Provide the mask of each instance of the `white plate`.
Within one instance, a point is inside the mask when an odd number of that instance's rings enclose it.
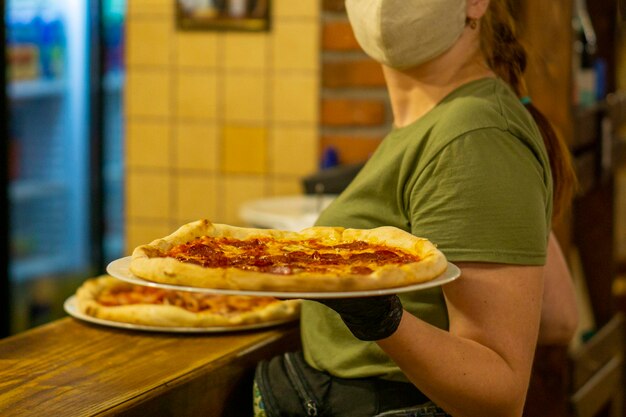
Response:
[[[183,286],[158,283],[145,280],[132,274],[129,269],[131,257],[129,256],[112,261],[107,267],[107,272],[114,277],[134,284],[168,289],[172,290],[222,294],[231,295],[268,296],[280,298],[302,298],[306,299],[339,298],[349,298],[375,296],[401,293],[415,291],[440,286],[452,282],[460,276],[460,269],[455,265],[449,262],[446,271],[436,278],[427,282],[415,284],[403,287],[361,291],[339,292],[296,292],[260,291],[219,289]]]
[[[296,320],[296,318],[285,320],[236,326],[208,327],[177,327],[155,326],[135,324],[114,321],[101,319],[84,314],[78,310],[76,303],[76,296],[70,296],[64,303],[64,310],[72,317],[88,322],[105,326],[125,329],[155,332],[190,333],[211,333],[234,332],[249,330],[253,330],[280,325]]]

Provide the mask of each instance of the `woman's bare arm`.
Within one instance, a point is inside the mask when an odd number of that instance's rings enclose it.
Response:
[[[556,237],[551,233],[548,246],[547,259],[544,271],[544,288],[539,337],[539,344],[568,345],[576,331],[579,318],[573,280],[565,258]]]
[[[405,312],[399,327],[394,334],[377,342],[379,346],[393,359],[413,383],[438,405],[457,417],[495,417],[520,416],[523,409],[539,327],[543,281],[543,268],[495,264],[459,263],[462,273],[461,278],[445,286],[444,290],[451,324],[449,332],[438,329]]]

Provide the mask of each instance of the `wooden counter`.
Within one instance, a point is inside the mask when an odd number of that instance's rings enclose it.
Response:
[[[65,318],[0,341],[0,416],[73,416],[112,415],[135,416],[251,416],[251,382],[255,364],[260,360],[284,351],[297,349],[299,342],[298,328],[296,323],[266,330],[215,334],[184,334],[143,332],[109,328],[81,322],[72,318]]]

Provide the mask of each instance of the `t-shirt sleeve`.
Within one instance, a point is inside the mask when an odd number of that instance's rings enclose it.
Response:
[[[551,216],[551,188],[549,168],[543,167],[530,148],[523,142],[509,133],[495,128],[473,131],[453,140],[437,153],[417,175],[415,180],[408,190],[408,204],[412,234],[430,239],[441,249],[450,261],[470,261],[515,264],[540,265],[544,263]]]

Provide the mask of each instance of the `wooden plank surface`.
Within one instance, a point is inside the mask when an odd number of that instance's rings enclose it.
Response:
[[[114,414],[158,396],[203,375],[224,373],[224,368],[237,363],[241,358],[269,344],[283,345],[285,340],[293,342],[297,337],[297,326],[293,324],[269,330],[214,334],[187,334],[142,332],[102,327],[67,318],[0,341],[0,416],[29,415],[81,415]],[[272,354],[272,348],[266,354]]]
[[[605,325],[585,344],[571,354],[571,382],[573,391],[579,390],[585,384],[604,366],[611,360],[617,356],[621,356],[624,352],[625,330],[625,321],[623,313],[618,313]]]
[[[554,0],[550,1],[532,0],[534,1],[515,2],[516,19],[521,38],[528,51],[528,64],[526,74],[529,92],[534,104],[544,113],[553,124],[558,133],[570,144],[572,140],[573,132],[572,122],[573,118],[571,113],[572,105],[572,54],[573,36],[571,28],[573,5],[572,0]]]

